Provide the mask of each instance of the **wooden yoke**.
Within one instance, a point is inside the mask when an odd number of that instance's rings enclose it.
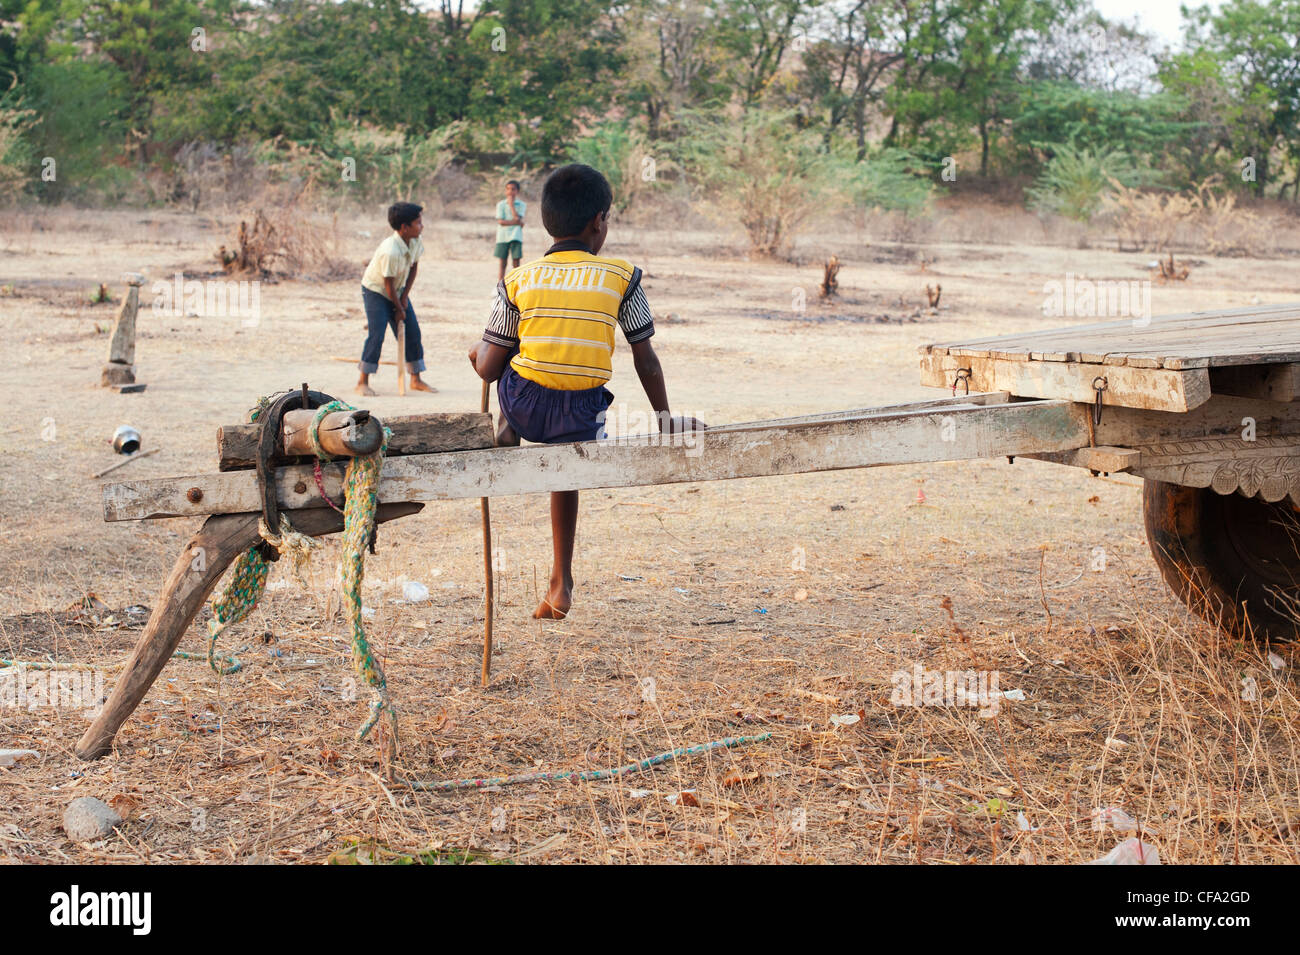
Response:
[[[259,540],[257,512],[210,516],[180,554],[156,601],[152,614],[109,698],[74,750],[78,757],[87,761],[108,754],[117,730],[135,710],[176,649],[194,617],[234,559]],[[309,536],[319,536],[343,530],[343,515],[327,508],[286,512],[297,531]],[[423,504],[414,502],[379,505],[376,521],[384,522],[421,511]]]
[[[136,709],[180,643],[189,626],[234,560],[261,539],[258,531],[259,512],[240,512],[209,515],[178,557],[154,605],[154,609],[105,705],[75,747],[76,756],[89,761],[109,753],[118,730]],[[394,418],[388,454],[396,454],[485,448],[494,444],[489,414],[429,414]],[[365,410],[327,413],[317,434],[323,449],[334,456],[348,457],[372,453],[382,444],[382,424]],[[256,424],[224,427],[218,430],[218,452],[222,471],[251,469],[255,465],[259,428]],[[316,411],[300,409],[284,413],[280,446],[280,463],[313,456],[307,431]],[[297,531],[313,537],[342,531],[343,515],[329,508],[316,508],[283,510]],[[419,512],[425,506],[419,502],[379,503],[376,519],[379,524]],[[192,487],[188,494],[196,503],[204,498],[202,488]]]

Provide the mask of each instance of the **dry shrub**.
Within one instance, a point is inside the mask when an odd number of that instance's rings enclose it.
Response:
[[[1181,193],[1144,192],[1137,188],[1126,186],[1112,178],[1113,192],[1104,199],[1104,208],[1113,215],[1117,228],[1117,243],[1120,251],[1165,251],[1173,241],[1181,225],[1196,212],[1195,196]]]
[[[256,210],[251,220],[242,219],[231,250],[223,244],[216,255],[226,274],[261,277],[271,276],[333,278],[351,271],[351,267],[338,253],[337,214],[326,225],[296,204],[268,215],[261,209]]]
[[[1259,248],[1259,219],[1254,213],[1238,208],[1236,196],[1231,193],[1216,194],[1222,178],[1213,175],[1187,191],[1178,193],[1153,193],[1126,186],[1112,179],[1113,193],[1107,197],[1106,207],[1117,225],[1117,240],[1120,251],[1168,251],[1176,241],[1213,254],[1254,254]]]
[[[1207,252],[1218,254],[1254,254],[1260,251],[1260,232],[1259,217],[1254,213],[1237,207],[1237,196],[1231,193],[1224,193],[1221,197],[1205,190],[1202,197],[1200,213],[1197,224]]]

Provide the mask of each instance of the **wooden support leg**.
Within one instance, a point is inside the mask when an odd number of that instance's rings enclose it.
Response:
[[[107,702],[75,748],[76,755],[83,760],[97,759],[110,751],[116,732],[138,706],[178,646],[195,615],[233,561],[258,540],[258,513],[242,513],[209,517],[178,558],[156,602],[154,610]],[[310,509],[286,512],[299,532],[313,537],[342,530],[342,516],[331,509]],[[380,523],[420,511],[422,503],[380,504],[376,518]]]
[[[494,580],[491,535],[491,527],[489,497],[480,498],[484,554],[485,590],[485,618],[484,641],[481,671],[481,685],[486,688],[490,683],[494,612]],[[486,413],[489,407],[490,383],[484,380],[481,395],[481,412]]]

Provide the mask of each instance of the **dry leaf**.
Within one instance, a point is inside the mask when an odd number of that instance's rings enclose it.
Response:
[[[108,804],[124,821],[132,818],[142,805],[142,801],[131,795],[122,793],[114,796],[108,800]]]

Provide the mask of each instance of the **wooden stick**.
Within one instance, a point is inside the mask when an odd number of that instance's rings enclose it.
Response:
[[[131,455],[120,461],[92,475],[92,478],[97,479],[130,463],[134,460],[156,454],[161,449],[155,448],[147,451],[141,452]]]
[[[81,760],[97,759],[110,751],[116,732],[136,709],[172,655],[202,605],[236,557],[258,541],[258,512],[210,516],[182,552],[166,581],[149,620],[109,698],[74,750]],[[312,537],[342,530],[343,516],[332,510],[286,511],[297,530]],[[417,512],[423,505],[379,505],[376,520],[382,522]]]
[[[329,360],[354,364],[358,364],[358,360],[359,359],[341,356],[330,356]],[[397,362],[382,360],[376,363],[382,365],[395,365]]]
[[[492,554],[489,497],[482,497],[480,501],[484,547],[485,599],[485,618],[484,645],[481,672],[481,686],[488,687],[490,680],[494,609],[494,578]],[[487,413],[489,408],[489,399],[490,383],[484,379],[482,384],[481,399],[481,413]]]
[[[405,347],[406,337],[404,315],[398,317],[397,331],[398,353],[397,365],[398,373],[398,383],[397,392],[399,396],[404,396],[406,392],[406,370]]]

